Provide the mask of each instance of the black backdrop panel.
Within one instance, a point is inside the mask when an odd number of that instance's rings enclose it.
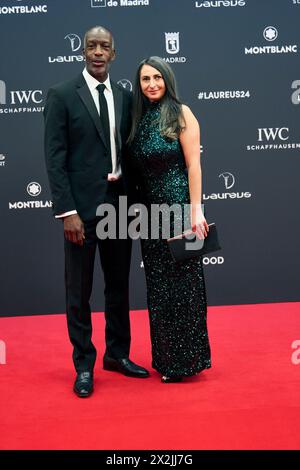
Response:
[[[43,158],[43,109],[47,89],[53,84],[70,78],[81,72],[84,66],[81,51],[84,32],[92,26],[101,24],[114,32],[117,56],[111,71],[112,78],[130,87],[139,60],[150,55],[160,55],[174,67],[182,100],[191,106],[201,125],[204,201],[208,220],[218,223],[223,251],[204,259],[209,305],[300,300],[299,284],[300,224],[299,220],[300,130],[299,122],[300,102],[299,39],[300,0],[226,0],[222,1],[182,0],[19,0],[0,0],[0,37],[1,41],[0,82],[0,128],[1,292],[0,315],[5,316],[55,313],[64,311],[63,266],[63,238],[61,222],[52,219],[51,200]],[[146,308],[145,284],[139,246],[137,241],[134,245],[131,275],[131,305],[133,309]],[[93,298],[93,310],[103,310],[103,278],[97,261]]]

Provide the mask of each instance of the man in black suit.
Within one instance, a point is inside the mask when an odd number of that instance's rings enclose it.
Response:
[[[87,66],[79,77],[50,88],[45,108],[45,150],[47,170],[51,189],[55,216],[63,220],[65,239],[65,276],[68,330],[73,349],[73,360],[77,374],[73,390],[80,397],[88,397],[93,391],[93,373],[96,357],[96,349],[92,342],[92,332],[91,311],[89,303],[92,288],[95,253],[98,246],[105,283],[105,289],[106,349],[103,360],[103,369],[121,372],[128,376],[144,378],[150,375],[147,370],[135,364],[129,359],[130,333],[128,288],[131,251],[131,239],[98,239],[96,233],[96,227],[99,219],[96,215],[97,205],[110,202],[118,210],[118,197],[128,193],[128,178],[124,156],[124,151],[131,123],[130,111],[131,103],[131,94],[111,81],[108,73],[110,64],[115,58],[114,41],[111,33],[100,25],[90,29],[85,35],[83,52]]]

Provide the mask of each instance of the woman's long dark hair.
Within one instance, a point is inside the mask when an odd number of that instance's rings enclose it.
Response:
[[[148,65],[158,70],[162,74],[166,89],[164,96],[160,99],[161,110],[159,124],[161,135],[173,140],[175,140],[179,135],[185,124],[182,112],[182,104],[179,99],[177,94],[175,77],[171,67],[161,58],[156,56],[152,56],[147,59],[145,59],[139,64],[135,80],[135,85],[133,97],[132,122],[132,126],[128,141],[130,143],[132,142],[136,134],[138,126],[149,104],[149,100],[142,94],[140,83],[140,73],[143,65]]]

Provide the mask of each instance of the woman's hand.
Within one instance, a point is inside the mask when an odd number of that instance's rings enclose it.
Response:
[[[203,214],[202,209],[200,204],[199,204],[194,207],[192,206],[191,220],[191,224],[193,232],[196,232],[196,234],[199,239],[203,239],[207,236],[209,229],[207,222]]]

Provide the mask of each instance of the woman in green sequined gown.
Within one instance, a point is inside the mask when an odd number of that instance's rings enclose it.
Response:
[[[191,224],[200,237],[206,236],[208,227],[201,208],[201,190],[200,137],[198,122],[188,107],[181,104],[176,95],[175,79],[171,68],[159,57],[151,57],[140,64],[137,74],[133,108],[133,126],[129,141],[131,145],[130,162],[140,192],[141,202],[150,210],[151,204],[191,204]],[[175,263],[171,257],[166,240],[160,235],[160,239],[142,239],[142,255],[145,269],[152,349],[152,367],[161,373],[163,382],[178,382],[185,376],[191,376],[211,366],[209,341],[206,322],[207,310],[205,286],[201,257]]]

